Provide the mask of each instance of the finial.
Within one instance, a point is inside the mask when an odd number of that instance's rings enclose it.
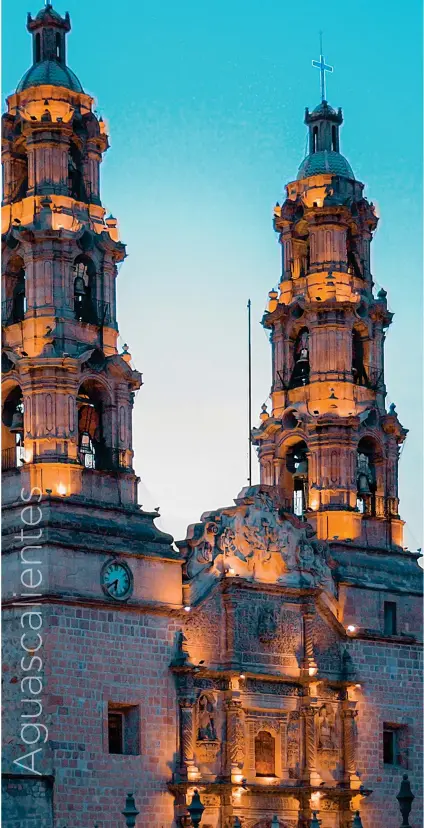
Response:
[[[330,65],[325,63],[325,60],[323,55],[322,36],[322,32],[320,32],[320,61],[312,60],[312,67],[320,69],[320,78],[321,98],[322,102],[326,102],[326,86],[325,73],[327,72],[332,73],[334,68]]]

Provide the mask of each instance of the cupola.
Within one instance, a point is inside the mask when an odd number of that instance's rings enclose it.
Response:
[[[52,4],[48,3],[33,19],[30,13],[27,19],[27,30],[32,34],[33,42],[33,64],[20,81],[16,91],[20,92],[33,86],[47,85],[62,86],[77,92],[83,92],[83,89],[77,77],[66,64],[66,36],[71,28],[69,13],[67,11],[64,18],[54,10]]]

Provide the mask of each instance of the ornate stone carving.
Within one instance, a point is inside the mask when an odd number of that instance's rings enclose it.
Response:
[[[257,679],[249,679],[246,680],[246,690],[249,692],[255,692],[259,694],[265,694],[287,696],[299,696],[299,688],[298,686],[275,681],[268,681]]]
[[[280,516],[278,506],[263,486],[253,486],[242,490],[233,507],[204,514],[202,522],[189,527],[187,540],[177,543],[186,558],[185,572],[189,581],[199,575],[203,577],[218,577],[228,571],[232,574],[268,582],[278,582],[290,584],[308,584],[312,586],[320,584],[334,593],[334,585],[329,564],[329,552],[327,544],[310,537],[313,532],[310,526],[300,527],[289,520]],[[270,619],[269,614],[263,621],[263,630],[267,636]]]
[[[271,606],[265,606],[259,611],[258,624],[258,637],[262,642],[271,641],[275,636],[277,631],[278,621],[278,615],[276,610]]]
[[[237,700],[231,699],[226,702],[227,712],[227,756],[229,768],[229,772],[233,775],[238,770],[242,770],[245,759],[245,738],[244,717],[241,702]]]
[[[197,770],[194,764],[194,754],[193,750],[194,744],[193,711],[193,699],[190,697],[179,697],[180,717],[180,735],[181,739],[180,746],[180,764],[181,772],[189,778],[196,776]]]

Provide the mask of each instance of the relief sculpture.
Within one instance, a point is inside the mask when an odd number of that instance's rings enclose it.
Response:
[[[199,741],[217,741],[217,736],[215,726],[215,701],[212,695],[204,693],[200,695],[198,702],[198,733],[197,737]]]
[[[278,505],[262,485],[243,488],[234,506],[203,514],[201,523],[190,525],[187,538],[177,544],[185,557],[185,576],[188,581],[198,576],[202,578],[216,578],[226,573],[263,582],[276,583],[286,583],[290,585],[319,585],[334,594],[334,586],[329,559],[329,550],[327,544],[317,540],[309,524],[299,525],[298,521],[288,519],[286,515],[281,516]]]

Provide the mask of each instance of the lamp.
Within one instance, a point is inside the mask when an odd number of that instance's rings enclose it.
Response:
[[[407,774],[404,773],[399,792],[396,797],[398,801],[400,810],[403,820],[401,828],[409,828],[410,825],[409,820],[409,815],[411,811],[413,801],[415,797],[412,793],[410,783]]]
[[[201,801],[198,790],[196,789],[193,794],[192,800],[190,804],[187,809],[190,815],[193,824],[193,828],[197,828],[200,824],[204,810],[204,806]]]
[[[128,793],[126,799],[125,809],[122,813],[125,818],[127,828],[135,828],[136,824],[136,819],[139,813],[135,805],[134,797],[132,793]]]

